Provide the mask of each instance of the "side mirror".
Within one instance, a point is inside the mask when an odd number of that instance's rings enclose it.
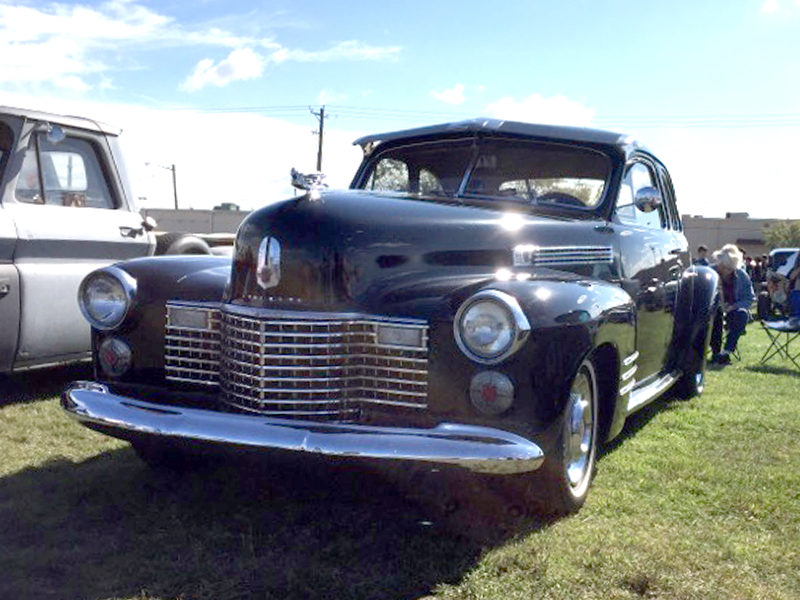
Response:
[[[55,145],[65,140],[66,138],[66,134],[64,130],[61,126],[52,124],[48,122],[40,122],[35,130],[46,133],[47,141]]]
[[[152,217],[148,216],[143,218],[142,222],[142,226],[145,231],[154,231],[157,227],[157,221]]]
[[[647,213],[654,211],[662,204],[662,196],[657,188],[648,186],[639,189],[634,196],[634,205],[641,211]]]

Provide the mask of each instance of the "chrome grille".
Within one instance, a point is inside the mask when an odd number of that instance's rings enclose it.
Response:
[[[357,315],[344,315],[240,309],[200,303],[168,303],[165,348],[165,367],[167,380],[220,387],[223,401],[239,408],[277,417],[349,422],[357,421],[363,409],[370,406],[398,410],[419,410],[427,407],[428,329],[424,321]],[[392,341],[382,338],[394,333],[400,336]]]
[[[189,305],[170,303],[167,307],[167,319],[165,337],[165,366],[166,378],[171,381],[184,382],[214,386],[218,386],[219,376],[220,350],[220,313],[218,305]],[[187,323],[180,317],[188,312],[195,316],[194,322]]]
[[[365,406],[380,406],[420,410],[427,406],[427,325],[418,321],[385,319],[377,317],[263,312],[245,315],[226,312],[222,316],[223,347],[221,384],[223,400],[240,408],[274,416],[319,420],[356,421]],[[406,330],[419,342],[413,345],[396,345],[379,342],[379,332],[382,327]]]

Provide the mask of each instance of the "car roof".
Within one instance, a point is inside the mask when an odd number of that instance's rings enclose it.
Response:
[[[24,118],[39,121],[54,123],[64,126],[88,130],[116,136],[121,133],[121,129],[107,124],[83,117],[63,115],[52,113],[21,108],[5,106],[0,106],[0,115],[9,115],[20,118]]]
[[[374,143],[380,143],[402,139],[409,139],[444,135],[449,134],[494,133],[567,141],[573,141],[618,146],[632,146],[643,149],[642,145],[630,136],[614,132],[590,128],[527,123],[486,118],[477,118],[462,121],[363,136],[354,141],[354,145],[364,146]]]

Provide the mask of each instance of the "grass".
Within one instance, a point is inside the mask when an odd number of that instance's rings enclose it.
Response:
[[[442,525],[442,514],[425,504],[413,503],[382,475],[352,464],[282,458],[273,461],[225,463],[201,472],[167,476],[147,470],[125,444],[84,429],[61,414],[53,395],[68,379],[87,376],[80,368],[12,377],[0,382],[0,539],[0,598],[125,600],[299,598],[408,599],[428,596],[449,599],[797,599],[800,595],[800,375],[788,361],[758,367],[767,339],[755,324],[740,343],[741,361],[709,374],[705,395],[691,401],[660,401],[631,418],[623,438],[604,451],[587,505],[574,517],[535,525],[518,535],[493,544],[482,543]]]

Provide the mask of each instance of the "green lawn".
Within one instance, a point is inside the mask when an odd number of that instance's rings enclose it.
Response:
[[[705,395],[691,401],[659,401],[632,419],[622,439],[604,451],[587,505],[574,517],[532,526],[515,537],[488,545],[456,533],[431,506],[412,502],[382,476],[354,465],[282,459],[267,463],[231,462],[200,472],[165,476],[146,469],[125,444],[86,430],[62,415],[53,396],[69,378],[88,376],[81,368],[0,379],[0,573],[0,599],[94,599],[417,598],[428,595],[449,599],[613,599],[620,598],[778,600],[800,598],[800,376],[788,361],[757,367],[767,339],[754,323],[740,343],[741,360],[722,370],[710,371]]]

